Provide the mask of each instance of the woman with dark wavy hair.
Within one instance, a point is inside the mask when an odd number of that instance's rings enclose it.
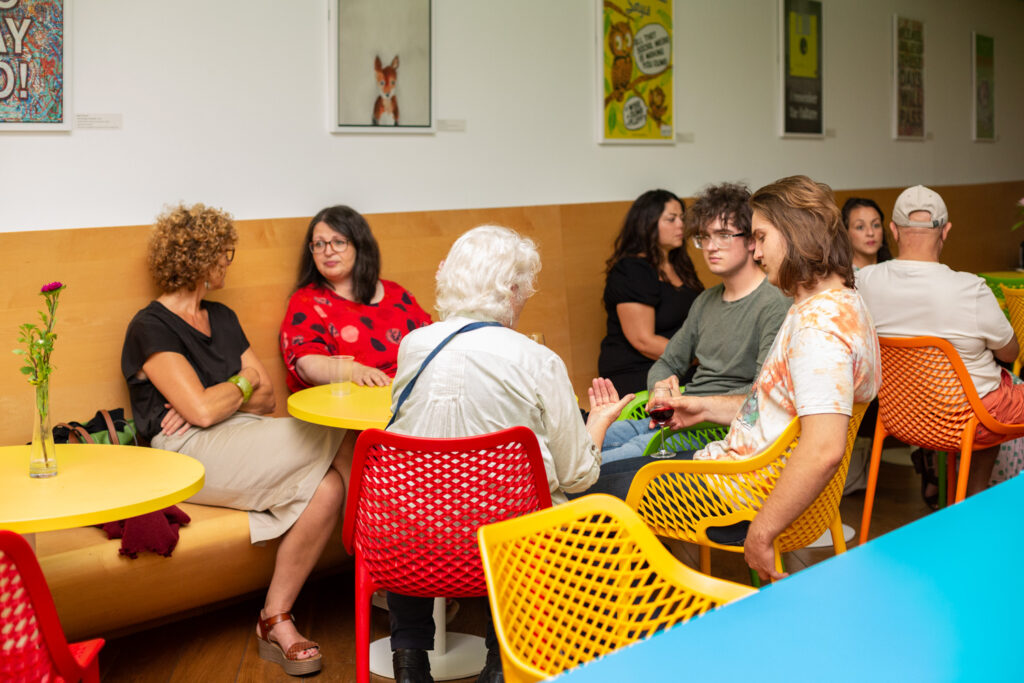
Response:
[[[396,369],[398,345],[407,333],[430,323],[431,319],[410,293],[394,282],[379,279],[381,264],[379,247],[364,217],[350,207],[340,205],[323,209],[312,218],[303,241],[298,281],[281,326],[280,347],[288,373],[287,384],[292,392],[311,386],[329,383],[328,357],[341,354],[354,356],[353,382],[365,386],[384,386],[392,382]]]
[[[607,314],[607,333],[601,344],[598,374],[611,380],[620,395],[646,390],[648,370],[664,351],[670,337],[681,327],[694,300],[704,288],[697,275],[684,243],[684,203],[674,193],[659,189],[645,192],[631,206],[615,242],[613,254],[608,260],[604,301]]]
[[[842,208],[842,218],[850,239],[853,252],[852,261],[855,270],[893,259],[885,237],[885,227],[884,214],[876,202],[868,198],[852,197],[847,199]]]

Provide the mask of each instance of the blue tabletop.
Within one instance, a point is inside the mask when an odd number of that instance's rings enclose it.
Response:
[[[1024,529],[1019,511],[1024,500],[1024,476],[1019,476],[958,504],[799,572],[744,599],[576,669],[558,678],[566,683],[644,681],[742,681],[752,683],[768,681],[1024,681],[1024,602],[1019,577],[1024,564]]]

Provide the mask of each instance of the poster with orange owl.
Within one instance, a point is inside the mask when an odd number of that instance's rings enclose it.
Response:
[[[602,97],[598,125],[600,143],[672,143],[674,138],[673,63],[673,8],[670,0],[599,0],[598,63],[600,67],[598,91]]]

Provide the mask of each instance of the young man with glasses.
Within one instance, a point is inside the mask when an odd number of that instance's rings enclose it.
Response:
[[[686,214],[686,235],[701,252],[710,271],[722,279],[721,283],[702,292],[694,302],[684,324],[670,340],[664,352],[648,373],[648,388],[666,384],[674,395],[679,395],[681,383],[686,376],[685,391],[687,395],[743,395],[748,391],[792,302],[769,282],[754,260],[749,192],[743,185],[726,183],[706,187]],[[655,432],[649,419],[616,421],[606,434],[602,456],[604,464],[640,456]]]

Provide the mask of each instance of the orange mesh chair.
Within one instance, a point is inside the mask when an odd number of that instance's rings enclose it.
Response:
[[[711,540],[707,534],[708,527],[721,527],[752,520],[775,485],[800,437],[799,418],[794,418],[782,434],[762,453],[750,459],[738,461],[690,461],[668,460],[652,463],[641,468],[635,477],[626,498],[626,503],[638,513],[657,535],[694,543],[700,547],[700,567],[702,572],[710,574],[710,547],[743,553],[743,545],[725,545]],[[817,540],[827,528],[831,532],[836,555],[846,551],[839,508],[854,441],[867,404],[856,404],[849,422],[846,448],[838,470],[815,500],[774,542],[776,570],[782,571],[781,553],[803,548]]]
[[[1021,349],[1013,366],[1013,374],[1019,376],[1024,358],[1024,288],[1013,288],[1000,284],[1004,297],[1010,321],[1015,333],[1016,338]]]
[[[34,553],[24,538],[8,530],[0,530],[0,680],[22,682],[56,680],[96,682],[100,681],[98,655],[105,642],[101,638],[68,645],[62,629],[53,600]]]
[[[947,452],[949,500],[960,502],[965,498],[972,451],[987,448],[1024,435],[1024,424],[1011,425],[996,421],[983,406],[965,366],[953,346],[945,339],[923,336],[907,338],[879,338],[882,367],[882,382],[878,396],[879,404],[860,534],[860,544],[867,542],[883,441],[889,434],[909,445]],[[979,423],[1000,436],[994,441],[978,442],[975,437]],[[960,452],[960,475],[954,481],[955,455]]]
[[[751,588],[701,574],[675,560],[636,514],[617,498],[594,493],[541,512],[483,527],[478,532],[492,615],[501,650],[505,680],[509,683],[538,682],[754,592]]]
[[[552,506],[547,477],[536,435],[526,427],[518,426],[491,434],[453,439],[433,439],[413,437],[372,429],[362,432],[356,444],[343,530],[343,543],[356,562],[356,647],[357,681],[365,683],[369,680],[369,619],[371,594],[379,589],[417,597],[483,597],[487,592],[475,533],[480,526]]]

